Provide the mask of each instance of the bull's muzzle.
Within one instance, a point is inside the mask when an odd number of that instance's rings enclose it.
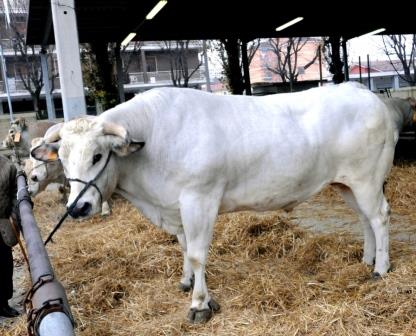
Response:
[[[87,202],[78,202],[76,205],[69,213],[72,216],[70,217],[76,218],[85,217],[89,215],[92,209],[92,207],[91,203]]]

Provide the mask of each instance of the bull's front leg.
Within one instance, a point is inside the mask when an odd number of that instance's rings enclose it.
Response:
[[[177,237],[178,241],[180,244],[182,249],[183,257],[183,271],[179,286],[179,289],[183,291],[183,292],[187,292],[191,290],[193,286],[194,280],[194,278],[192,268],[187,253],[187,247],[185,234],[178,234]]]
[[[218,311],[220,307],[211,297],[207,288],[205,274],[205,267],[209,248],[212,238],[214,224],[218,210],[218,203],[212,195],[203,195],[193,192],[188,192],[180,196],[181,216],[186,240],[187,254],[191,268],[194,274],[194,286],[191,306],[188,315],[188,320],[192,323],[202,323],[208,321],[212,316],[214,312]]]
[[[105,200],[102,204],[101,216],[107,216],[111,214],[111,208],[108,202],[106,201]]]

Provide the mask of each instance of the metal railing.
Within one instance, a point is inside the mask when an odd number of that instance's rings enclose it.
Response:
[[[164,83],[171,82],[172,78],[171,77],[171,71],[158,71],[156,72],[147,72],[148,82],[146,82],[150,84],[155,83]],[[145,84],[143,72],[135,72],[133,73],[129,73],[129,84]],[[190,81],[205,80],[203,69],[199,69],[191,76]],[[190,68],[189,73],[190,73],[194,70]]]

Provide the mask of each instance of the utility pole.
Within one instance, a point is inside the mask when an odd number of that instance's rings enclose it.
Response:
[[[51,86],[49,78],[49,73],[46,48],[42,47],[40,54],[42,71],[44,86],[45,98],[47,106],[48,119],[51,120],[55,120],[56,118],[55,110],[54,105],[53,99],[51,91]]]
[[[9,88],[8,82],[7,75],[6,65],[4,56],[3,51],[2,45],[0,43],[0,53],[2,70],[3,80],[4,86],[6,89],[8,103],[10,118],[10,122],[13,122],[14,120],[12,106]]]
[[[206,40],[203,40],[203,52],[204,58],[205,74],[207,89],[208,92],[212,92],[210,82],[210,77],[208,61],[207,50]]]

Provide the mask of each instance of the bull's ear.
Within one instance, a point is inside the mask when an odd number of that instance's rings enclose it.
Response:
[[[127,144],[121,145],[114,145],[113,148],[113,152],[114,152],[119,156],[126,156],[132,153],[136,152],[140,150],[145,146],[145,142],[132,140]]]
[[[31,152],[31,156],[37,160],[45,162],[50,162],[55,161],[59,159],[58,154],[59,147],[59,143],[52,143],[50,144],[42,144],[34,148]]]

